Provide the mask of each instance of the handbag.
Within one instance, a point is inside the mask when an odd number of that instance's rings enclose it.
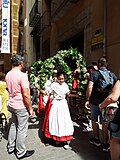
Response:
[[[109,104],[106,108],[102,110],[102,116],[105,122],[108,122],[113,121],[118,111],[119,107],[118,102],[113,103]]]
[[[120,108],[118,100],[117,102],[109,104],[102,112],[102,114],[104,121],[108,123],[108,130],[112,132],[118,132],[120,128]]]
[[[79,83],[77,79],[74,79],[72,83],[72,93],[77,93]]]

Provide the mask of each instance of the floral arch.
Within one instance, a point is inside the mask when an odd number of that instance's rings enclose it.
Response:
[[[31,68],[29,75],[30,79],[33,84],[38,84],[36,85],[40,87],[38,88],[43,88],[46,81],[48,79],[52,76],[52,74],[56,69],[59,70],[63,71],[66,73],[67,77],[66,81],[70,88],[71,90],[72,86],[72,83],[73,79],[72,74],[74,71],[70,65],[71,62],[74,61],[75,65],[77,68],[80,67],[80,71],[79,80],[80,81],[79,88],[79,92],[83,93],[85,92],[85,88],[87,83],[86,76],[86,63],[83,56],[80,53],[76,48],[70,48],[67,50],[62,50],[58,51],[56,55],[47,59],[44,61],[41,60],[34,62]]]

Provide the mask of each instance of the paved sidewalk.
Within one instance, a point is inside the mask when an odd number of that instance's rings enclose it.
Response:
[[[67,150],[65,150],[61,147],[56,147],[51,145],[47,146],[44,145],[41,140],[43,139],[43,135],[41,131],[41,125],[42,121],[41,118],[37,118],[36,116],[36,122],[29,122],[29,125],[28,134],[26,138],[26,146],[28,150],[34,149],[35,151],[34,155],[25,159],[34,160],[100,160],[104,159],[105,160],[110,160],[109,153],[104,153],[101,149],[89,144],[89,136],[91,136],[91,133],[82,133],[81,128],[78,124],[74,122],[74,126],[75,130],[74,134],[74,138],[70,143],[70,148]],[[17,159],[15,155],[14,154],[8,155],[7,151],[6,150],[7,140],[7,136],[5,136],[0,143],[0,160],[15,160]]]

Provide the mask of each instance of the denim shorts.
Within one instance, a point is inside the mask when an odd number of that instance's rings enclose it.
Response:
[[[90,104],[91,114],[91,120],[98,121],[98,117],[101,124],[103,121],[102,114],[99,108],[100,107],[92,104]]]
[[[119,128],[118,132],[112,132],[112,137],[119,138],[120,138],[120,130]],[[117,124],[111,123],[112,128],[116,127]]]

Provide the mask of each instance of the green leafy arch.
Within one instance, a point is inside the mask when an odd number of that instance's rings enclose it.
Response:
[[[30,76],[30,80],[31,80],[33,84],[34,84],[38,83],[36,84],[40,87],[38,88],[43,88],[46,81],[48,79],[51,77],[53,72],[57,69],[57,70],[61,70],[65,72],[67,76],[67,77],[66,81],[70,88],[71,90],[72,86],[72,83],[73,79],[72,74],[74,70],[71,69],[70,64],[68,64],[67,59],[73,60],[75,63],[75,65],[77,68],[80,67],[80,71],[79,80],[80,81],[79,88],[79,92],[85,93],[85,87],[87,82],[86,77],[86,63],[83,56],[80,53],[76,48],[70,48],[67,50],[62,50],[58,51],[56,55],[47,59],[46,60],[42,62],[41,60],[35,62],[31,67]]]

